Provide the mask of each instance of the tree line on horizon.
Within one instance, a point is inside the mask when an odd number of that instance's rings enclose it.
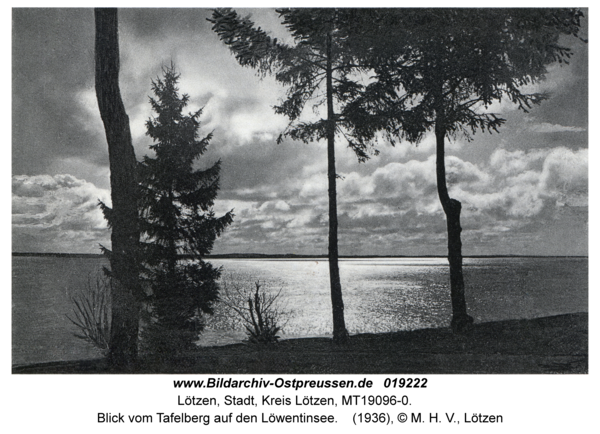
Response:
[[[294,43],[282,43],[233,9],[215,9],[209,19],[213,30],[242,66],[255,69],[260,78],[271,75],[286,87],[286,98],[274,106],[275,113],[286,116],[290,122],[276,141],[287,139],[303,142],[322,141],[327,142],[329,218],[328,252],[333,321],[333,342],[342,344],[348,341],[338,263],[337,178],[334,147],[337,139],[346,141],[361,163],[378,154],[375,144],[382,135],[393,145],[399,141],[418,143],[429,131],[435,133],[437,190],[447,223],[452,318],[451,327],[455,333],[466,333],[474,320],[467,313],[462,265],[461,203],[448,194],[444,160],[446,139],[462,135],[468,139],[476,132],[497,132],[506,120],[486,110],[492,103],[509,100],[525,112],[549,97],[545,94],[524,92],[523,87],[543,80],[550,63],[567,63],[572,53],[561,38],[579,36],[583,12],[579,9],[413,9],[288,8],[276,10]],[[159,346],[166,352],[176,333],[193,324],[191,334],[198,332],[200,312],[209,313],[218,296],[218,272],[200,258],[210,252],[214,240],[234,218],[231,212],[217,219],[211,209],[218,187],[218,163],[205,171],[193,171],[192,166],[211,138],[197,139],[199,113],[182,116],[188,98],[176,93],[177,74],[173,67],[164,69],[164,78],[152,83],[156,98],[150,101],[158,117],[147,122],[148,133],[155,141],[156,158],[137,162],[132,148],[128,119],[121,100],[118,82],[119,59],[117,9],[96,9],[96,90],[109,148],[112,208],[103,207],[111,228],[112,251],[108,252],[113,276],[118,283],[112,302],[112,325],[108,360],[115,369],[133,370],[137,356],[141,304],[149,301],[143,287],[149,287],[155,325],[161,329]],[[177,253],[197,253],[199,259],[190,269],[176,262]],[[310,121],[303,117],[307,107],[322,107],[325,116]]]

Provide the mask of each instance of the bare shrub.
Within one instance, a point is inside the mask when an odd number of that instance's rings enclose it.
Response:
[[[99,272],[94,275],[88,276],[88,281],[85,288],[75,294],[70,296],[70,299],[73,304],[73,317],[66,315],[69,320],[78,328],[78,332],[73,334],[78,338],[85,340],[101,350],[106,352],[108,349],[110,336],[110,321],[111,291],[113,283],[111,278],[104,273]]]
[[[249,342],[254,343],[276,343],[280,337],[278,334],[282,329],[290,313],[284,309],[280,298],[283,287],[276,292],[266,291],[260,281],[256,281],[253,288],[244,288],[235,283],[230,283],[226,282],[222,282],[221,302],[238,314],[242,321],[247,333]]]

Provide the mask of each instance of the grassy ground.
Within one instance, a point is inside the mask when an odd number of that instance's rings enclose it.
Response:
[[[413,331],[379,334],[364,334],[352,336],[349,345],[335,346],[329,338],[289,339],[267,346],[239,344],[217,347],[204,347],[184,358],[169,362],[143,357],[136,372],[143,373],[284,374],[378,374],[382,373],[449,374],[504,373],[508,374],[561,373],[588,373],[588,313],[579,313],[527,320],[515,320],[475,324],[472,332],[464,336],[454,335],[449,328],[427,329]],[[13,367],[13,373],[110,373],[104,359],[72,362],[61,362]]]

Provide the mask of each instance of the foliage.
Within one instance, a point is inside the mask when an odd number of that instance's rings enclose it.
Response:
[[[141,250],[143,282],[148,296],[148,322],[142,335],[146,349],[166,355],[190,349],[203,328],[202,315],[213,313],[213,305],[218,299],[218,287],[215,282],[222,272],[201,258],[212,250],[213,242],[233,220],[233,212],[216,217],[212,208],[219,186],[220,161],[205,169],[195,169],[198,158],[206,151],[213,134],[198,138],[202,109],[186,115],[182,112],[189,102],[188,94],[179,95],[177,87],[179,76],[172,65],[163,69],[163,77],[151,82],[154,96],[149,99],[156,116],[146,121],[147,133],[155,142],[150,147],[155,156],[145,156],[139,165]]]
[[[73,317],[66,316],[80,331],[73,334],[78,338],[85,340],[101,350],[106,352],[109,348],[111,319],[110,321],[111,307],[111,294],[114,283],[111,277],[102,272],[98,272],[95,276],[89,275],[86,287],[70,297],[73,306]]]
[[[295,41],[294,45],[285,44],[269,36],[261,27],[256,28],[250,18],[239,16],[236,11],[229,9],[215,9],[210,20],[213,25],[213,29],[230,49],[240,65],[253,68],[262,76],[273,75],[276,80],[286,86],[287,98],[274,107],[275,112],[286,116],[291,121],[278,139],[279,143],[286,137],[305,142],[320,140],[327,137],[327,122],[334,121],[336,133],[346,139],[350,148],[355,152],[361,162],[378,153],[366,139],[352,136],[353,122],[361,122],[358,118],[349,118],[344,115],[344,105],[363,89],[361,73],[367,69],[355,61],[356,56],[349,45],[349,34],[358,31],[358,27],[350,27],[349,23],[356,23],[362,11],[355,9],[340,9],[286,8],[277,10],[284,26],[288,29]],[[333,74],[331,88],[333,99],[339,110],[332,119],[322,119],[311,122],[300,120],[306,105],[311,106],[314,110],[327,104],[324,88],[327,84],[327,73],[328,67]]]
[[[276,292],[269,292],[264,289],[260,281],[255,281],[255,289],[244,289],[235,283],[229,284],[223,281],[221,302],[237,313],[243,322],[247,333],[249,342],[266,344],[276,342],[280,338],[278,335],[282,327],[281,320],[290,313],[284,310],[280,302],[281,288]]]
[[[372,46],[369,50],[362,50],[363,62],[371,65],[374,71],[373,80],[349,108],[349,117],[387,120],[385,127],[390,134],[416,143],[440,121],[439,116],[443,110],[443,129],[449,137],[462,133],[468,140],[475,131],[497,132],[505,120],[486,110],[492,103],[508,100],[525,112],[549,96],[542,93],[526,93],[527,86],[544,80],[548,64],[556,62],[567,63],[572,51],[561,43],[563,35],[579,37],[580,21],[583,14],[579,9],[553,9],[549,8],[521,9],[440,9],[398,9],[372,10],[370,20],[378,23],[377,39],[392,42]],[[369,124],[356,134],[368,137],[375,132]]]

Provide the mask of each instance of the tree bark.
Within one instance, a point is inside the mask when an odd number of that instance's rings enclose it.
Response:
[[[111,272],[116,281],[112,291],[112,308],[111,333],[109,347],[109,362],[114,369],[126,371],[134,369],[137,357],[140,305],[139,269],[137,255],[139,240],[136,170],[137,164],[133,148],[128,118],[122,100],[119,87],[119,57],[117,9],[95,9],[96,38],[95,43],[95,86],[100,113],[104,125],[109,151],[110,177],[112,206],[111,233],[112,252],[110,256]]]
[[[327,104],[327,140],[328,174],[329,220],[329,237],[328,254],[333,320],[333,342],[342,344],[348,342],[348,333],[346,329],[344,315],[344,307],[339,269],[338,234],[336,174],[335,161],[335,115],[333,105],[332,60],[331,45],[332,47],[332,37],[330,32],[327,36],[326,92]]]
[[[450,277],[452,312],[451,326],[454,332],[461,333],[468,331],[474,319],[468,315],[466,305],[462,264],[462,250],[460,218],[461,205],[459,201],[449,197],[446,181],[445,162],[445,141],[446,131],[444,125],[443,111],[439,109],[436,118],[435,132],[436,140],[436,164],[437,186],[439,198],[446,216],[448,240],[448,257],[450,272]]]

